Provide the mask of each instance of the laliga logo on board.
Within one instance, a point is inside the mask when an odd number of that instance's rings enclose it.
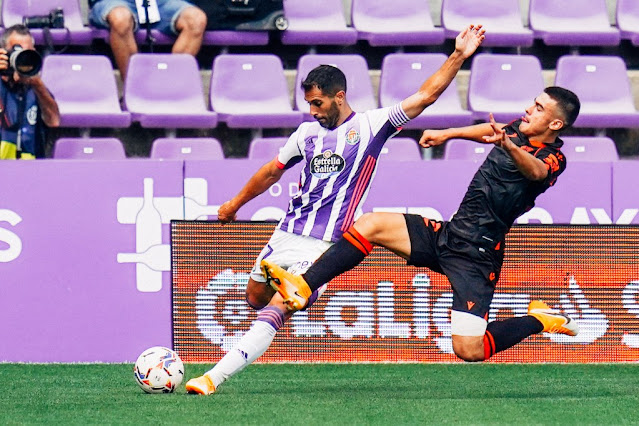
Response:
[[[326,337],[330,330],[334,338],[345,340],[356,338],[377,338],[424,339],[431,336],[431,328],[437,331],[432,338],[441,352],[453,354],[449,311],[452,306],[452,291],[436,296],[428,292],[432,282],[427,274],[416,274],[412,281],[413,295],[409,296],[411,315],[400,315],[405,321],[396,320],[395,311],[398,307],[393,281],[378,281],[376,291],[339,291],[322,295],[326,300],[324,311],[324,321],[311,321],[306,311],[296,312],[291,319],[294,337]],[[249,318],[250,311],[242,297],[235,297],[231,292],[243,294],[249,277],[248,273],[235,273],[228,268],[212,278],[206,287],[197,291],[195,308],[197,326],[203,336],[227,353],[243,335],[244,331],[230,330]],[[574,277],[569,276],[568,294],[560,294],[557,308],[574,318],[579,325],[580,333],[576,336],[544,333],[552,342],[564,344],[590,344],[605,335],[609,327],[609,321],[601,310],[592,307]],[[489,321],[495,321],[500,311],[509,311],[515,316],[525,316],[532,297],[528,294],[495,293],[489,314]],[[624,306],[639,311],[639,305],[634,298],[639,292],[639,283],[633,282],[624,292]],[[623,342],[630,347],[639,347],[639,336],[626,335]],[[355,320],[350,315],[347,321],[343,313],[347,309],[356,311]]]
[[[250,276],[248,273],[234,273],[230,268],[221,272],[209,281],[208,285],[198,291],[196,296],[195,311],[197,315],[197,327],[205,338],[214,344],[219,346],[226,352],[232,349],[243,335],[243,331],[228,332],[226,326],[215,319],[219,317],[215,306],[219,306],[223,296],[232,291],[243,294]],[[232,325],[239,325],[242,321],[247,319],[250,311],[243,297],[225,299],[220,311],[226,323]]]

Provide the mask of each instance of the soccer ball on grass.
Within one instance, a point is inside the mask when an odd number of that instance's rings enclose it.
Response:
[[[134,376],[139,386],[147,393],[171,393],[181,384],[184,374],[184,367],[182,362],[177,353],[167,347],[156,346],[145,350],[138,358],[134,366]]]

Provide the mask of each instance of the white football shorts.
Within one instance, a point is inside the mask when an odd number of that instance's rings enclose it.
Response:
[[[251,278],[258,282],[267,282],[261,271],[260,265],[261,259],[267,259],[293,274],[299,275],[305,272],[319,256],[323,254],[334,243],[321,240],[313,237],[294,234],[276,229],[268,242],[259,255],[251,272]]]

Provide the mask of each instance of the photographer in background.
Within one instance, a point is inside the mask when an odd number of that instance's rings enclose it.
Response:
[[[34,48],[34,41],[29,30],[26,26],[19,24],[7,28],[0,39],[1,44],[0,51],[0,121],[0,159],[31,159],[44,157],[44,148],[46,127],[59,127],[60,117],[58,105],[39,75],[42,63],[42,59]]]
[[[136,7],[136,0],[89,0],[90,9],[89,20],[93,26],[110,30],[109,39],[117,66],[120,71],[122,81],[125,81],[130,57],[138,51],[134,33],[138,28],[140,23],[146,23],[146,14],[152,28],[165,34],[177,37],[172,49],[172,53],[187,53],[195,56],[199,52],[207,22],[207,18],[203,11],[184,0],[146,0],[148,8]]]

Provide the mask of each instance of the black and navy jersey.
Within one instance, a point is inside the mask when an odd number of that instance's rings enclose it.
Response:
[[[504,127],[508,137],[518,146],[544,162],[548,170],[548,175],[543,181],[531,181],[520,172],[509,154],[499,146],[494,147],[473,178],[458,210],[450,222],[449,231],[469,241],[488,246],[502,241],[517,217],[531,209],[534,205],[537,197],[555,183],[558,177],[566,169],[566,158],[560,150],[564,142],[557,138],[551,145],[530,140],[519,131],[520,119]]]

